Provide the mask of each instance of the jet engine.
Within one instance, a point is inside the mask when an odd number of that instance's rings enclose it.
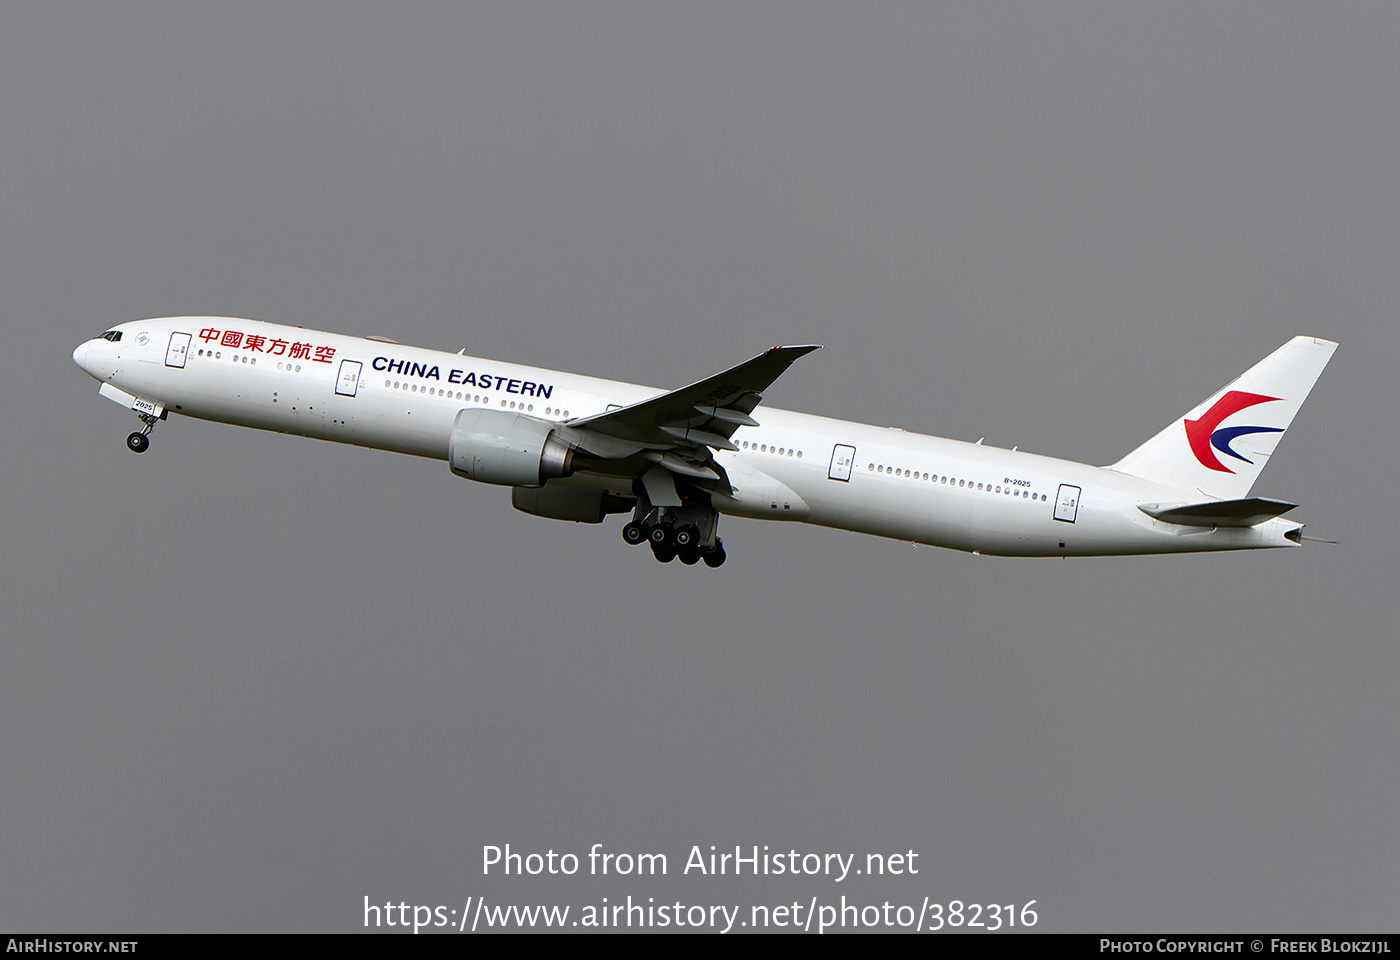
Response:
[[[601,523],[607,514],[627,512],[633,509],[636,499],[612,495],[599,490],[549,483],[541,487],[527,488],[518,486],[512,490],[512,504],[516,509],[529,514],[552,519],[588,523]]]
[[[516,412],[464,408],[457,415],[449,443],[449,461],[452,471],[457,475],[481,482],[520,487],[539,487],[549,479],[567,477],[580,468],[574,463],[576,448],[556,436],[556,424]]]

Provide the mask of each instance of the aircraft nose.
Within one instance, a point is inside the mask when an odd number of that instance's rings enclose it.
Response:
[[[75,349],[72,356],[75,363],[86,372],[88,370],[87,361],[87,357],[90,341],[86,341]]]

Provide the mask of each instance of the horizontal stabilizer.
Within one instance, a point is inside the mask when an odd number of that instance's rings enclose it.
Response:
[[[1214,501],[1171,507],[1166,507],[1160,504],[1141,504],[1138,509],[1155,519],[1170,523],[1198,527],[1251,527],[1281,515],[1295,508],[1297,504],[1265,498],[1249,498],[1223,501]]]

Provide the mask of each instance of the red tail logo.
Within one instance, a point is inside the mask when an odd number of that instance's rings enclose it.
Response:
[[[1232,390],[1226,393],[1198,420],[1184,420],[1185,429],[1191,450],[1202,465],[1212,470],[1234,474],[1232,470],[1220,463],[1215,454],[1216,450],[1247,463],[1253,463],[1232,449],[1229,444],[1237,437],[1251,433],[1274,432],[1283,432],[1283,428],[1255,426],[1235,427],[1217,430],[1220,423],[1235,413],[1254,405],[1280,400],[1279,398]]]

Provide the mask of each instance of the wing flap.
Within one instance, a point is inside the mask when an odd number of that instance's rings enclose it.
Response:
[[[696,405],[695,410],[703,415],[738,425],[759,426],[759,422],[744,412],[726,407]]]
[[[727,437],[693,427],[683,428],[663,425],[660,429],[665,433],[679,440],[692,445],[702,445],[717,449],[734,451],[740,448]]]

